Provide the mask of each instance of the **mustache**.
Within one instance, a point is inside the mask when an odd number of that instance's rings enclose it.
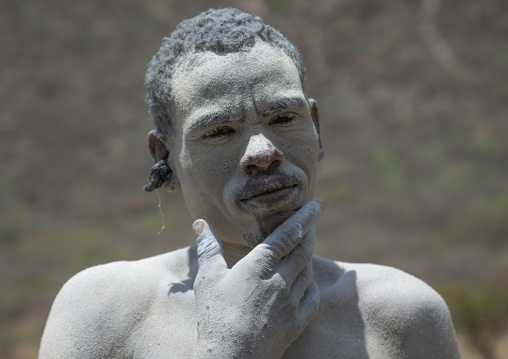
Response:
[[[236,192],[235,197],[238,201],[247,200],[256,196],[267,193],[270,193],[284,188],[296,186],[301,186],[302,182],[297,176],[282,174],[284,173],[276,173],[268,175],[261,175],[249,178],[245,185]]]

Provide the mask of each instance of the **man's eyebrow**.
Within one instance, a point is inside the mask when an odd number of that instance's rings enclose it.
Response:
[[[279,97],[275,98],[272,98],[259,104],[258,107],[259,112],[264,116],[267,116],[271,114],[283,111],[289,109],[298,109],[307,107],[306,101],[300,97]]]
[[[299,109],[308,107],[306,101],[300,97],[275,97],[265,101],[263,101],[257,106],[258,110],[263,117],[274,113],[281,112],[288,109]],[[193,121],[189,128],[191,132],[203,130],[211,126],[231,123],[243,120],[226,112],[217,111],[204,114]]]
[[[198,117],[190,126],[189,129],[192,132],[197,131],[216,125],[221,124],[225,124],[241,120],[227,113],[221,112],[211,112]]]

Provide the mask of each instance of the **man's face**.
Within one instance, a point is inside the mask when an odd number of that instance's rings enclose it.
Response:
[[[169,162],[179,179],[189,211],[194,218],[203,218],[213,225],[224,242],[242,244],[254,247],[293,213],[314,197],[319,146],[318,137],[295,65],[283,52],[259,41],[249,52],[234,53],[220,56],[210,52],[193,54],[180,61],[172,81],[172,90],[174,105],[173,116],[175,135],[169,147]]]

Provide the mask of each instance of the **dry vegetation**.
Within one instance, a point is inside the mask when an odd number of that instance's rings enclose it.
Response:
[[[147,63],[162,39],[181,20],[209,7],[234,5],[259,15],[282,31],[303,50],[309,67],[307,93],[320,101],[325,158],[320,165],[320,196],[327,201],[327,212],[319,224],[318,254],[346,261],[367,261],[399,267],[427,281],[445,297],[453,314],[464,358],[507,358],[508,295],[508,4],[503,0],[394,1],[382,0],[342,0],[190,1],[174,0],[120,1],[0,1],[0,209],[0,357],[7,359],[36,358],[38,343],[52,300],[66,279],[88,266],[115,260],[133,260],[191,244],[194,240],[182,198],[180,194],[162,196],[167,229],[157,236],[161,225],[156,195],[141,192],[151,163],[145,144],[145,135],[151,127],[143,102],[143,73]]]

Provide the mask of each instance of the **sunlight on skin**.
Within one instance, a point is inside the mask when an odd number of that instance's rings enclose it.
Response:
[[[40,358],[172,357],[221,358],[330,358],[459,358],[458,349],[448,309],[439,295],[423,282],[396,269],[368,264],[349,264],[312,256],[316,237],[314,225],[324,209],[324,202],[315,198],[317,166],[320,150],[317,103],[304,95],[297,67],[281,50],[258,40],[251,50],[218,55],[210,51],[189,55],[180,59],[172,80],[174,134],[166,137],[151,131],[150,148],[156,162],[165,159],[174,172],[167,185],[173,190],[181,188],[194,222],[198,245],[135,262],[117,262],[91,268],[80,273],[67,282],[55,300],[42,340]]]

